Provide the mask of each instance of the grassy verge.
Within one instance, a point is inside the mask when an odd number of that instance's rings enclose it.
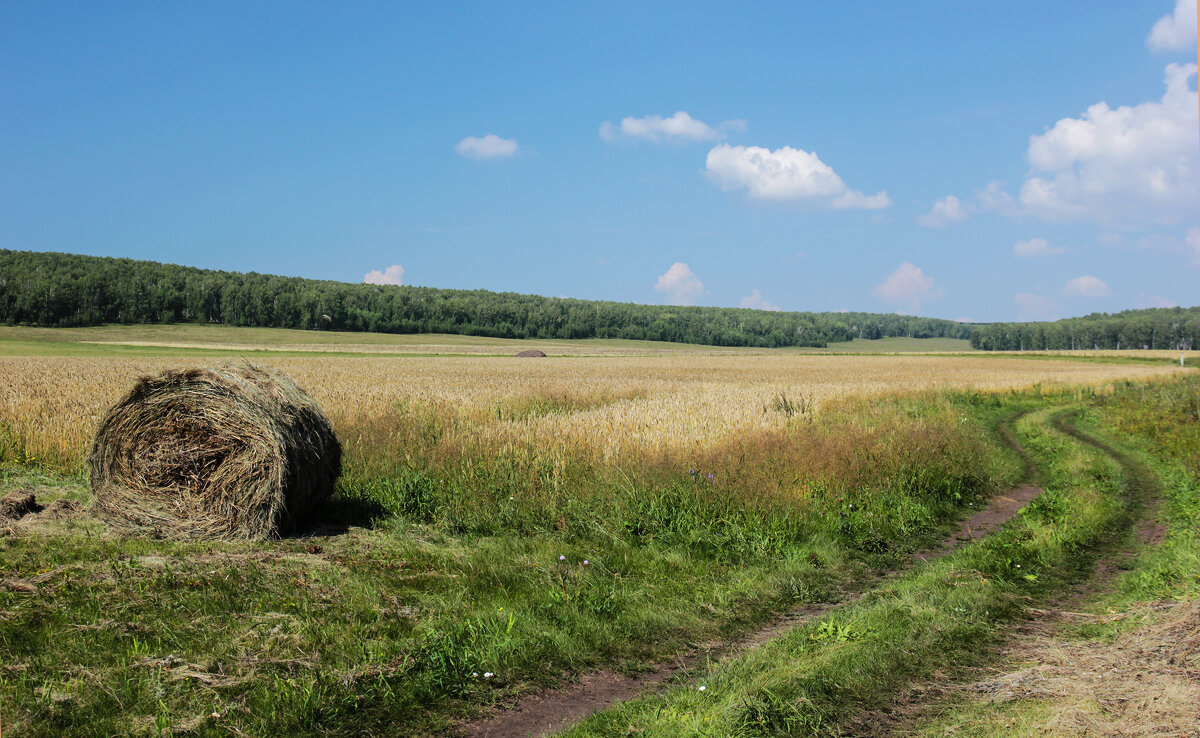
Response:
[[[632,669],[698,642],[734,634],[804,602],[827,601],[942,535],[951,521],[1019,474],[1020,463],[996,436],[993,425],[1030,400],[968,394],[918,396],[832,410],[816,423],[798,415],[785,431],[748,438],[688,459],[644,459],[606,466],[587,459],[547,459],[524,447],[481,458],[473,448],[436,452],[437,426],[416,411],[394,419],[390,428],[366,428],[348,445],[349,471],[327,515],[351,523],[348,533],[252,544],[188,543],[116,537],[86,515],[51,521],[21,521],[0,535],[0,712],[8,735],[355,735],[435,733],[483,706],[601,663]],[[83,480],[10,465],[0,480],[3,490],[32,489],[43,504],[58,497],[87,501]],[[507,409],[516,414],[562,411],[553,399]]]
[[[899,689],[940,669],[976,662],[999,641],[1003,624],[1021,616],[1027,603],[1044,599],[1087,571],[1097,548],[1129,523],[1126,480],[1108,456],[1049,428],[1049,409],[1030,415],[1019,424],[1025,446],[1040,460],[1046,491],[997,534],[931,564],[810,625],[795,630],[738,659],[716,665],[662,695],[631,702],[597,714],[566,733],[570,736],[669,736],[692,735],[732,736],[834,734],[847,729],[867,710],[882,708]]]

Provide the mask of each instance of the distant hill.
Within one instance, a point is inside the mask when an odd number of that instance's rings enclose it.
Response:
[[[546,297],[486,291],[358,284],[270,275],[209,270],[147,261],[53,253],[0,250],[0,319],[2,323],[66,327],[116,323],[218,322],[230,325],[392,333],[446,333],[512,338],[613,338],[668,341],[710,345],[764,347],[803,346],[820,347],[857,338],[912,337],[971,338],[972,327],[952,321],[890,314],[852,313],[773,312],[738,308],[660,306]]]

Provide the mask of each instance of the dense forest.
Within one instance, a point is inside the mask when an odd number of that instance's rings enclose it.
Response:
[[[821,346],[854,338],[917,337],[969,338],[977,350],[1122,349],[1200,347],[1200,307],[1136,310],[1040,323],[1000,323],[973,325],[944,320],[891,314],[775,312],[736,308],[659,306],[546,297],[486,291],[361,284],[202,269],[137,260],[52,253],[0,250],[0,323],[66,327],[116,323],[159,323],[188,322],[305,329],[399,333],[446,333],[515,338],[621,338],[751,347]]]
[[[114,323],[157,323],[188,322],[306,329],[398,333],[446,333],[515,338],[614,338],[655,340],[729,346],[821,346],[858,337],[877,338],[897,336],[969,338],[971,326],[945,320],[884,314],[775,312],[736,308],[659,306],[545,297],[486,291],[346,283],[250,273],[223,272],[145,261],[64,254],[0,250],[0,323],[66,327]]]
[[[983,350],[999,350],[1158,349],[1200,348],[1200,307],[1184,308],[1175,307],[1124,311],[1113,314],[1098,313],[1082,317],[1039,323],[994,323],[975,326],[971,338],[972,347]]]

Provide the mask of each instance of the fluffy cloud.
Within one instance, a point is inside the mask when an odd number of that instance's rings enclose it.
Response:
[[[1068,281],[1064,287],[1063,294],[1069,297],[1103,297],[1111,295],[1108,285],[1103,281],[1091,275],[1084,275]]]
[[[1059,248],[1052,248],[1045,239],[1039,238],[1033,238],[1016,242],[1013,247],[1013,255],[1026,258],[1064,253],[1065,249]]]
[[[725,121],[715,128],[697,119],[692,118],[686,111],[679,111],[667,118],[656,115],[649,115],[641,118],[629,117],[623,118],[619,125],[606,120],[600,127],[600,138],[610,142],[624,139],[645,140],[655,142],[674,142],[709,141],[723,139],[728,131],[743,131],[747,127],[744,120],[733,120]]]
[[[1018,321],[1030,321],[1057,320],[1060,316],[1058,305],[1051,299],[1032,293],[1017,293],[1013,299],[1019,310]]]
[[[1027,156],[1036,174],[1027,179],[1021,190],[1020,201],[1031,214],[1054,220],[1088,219],[1100,222],[1121,221],[1174,222],[1185,216],[1196,214],[1200,193],[1200,147],[1197,143],[1198,114],[1196,93],[1190,89],[1189,80],[1196,72],[1196,64],[1170,64],[1165,71],[1166,90],[1161,100],[1112,109],[1104,101],[1091,106],[1081,117],[1062,119],[1043,134],[1031,137]]]
[[[455,152],[464,157],[480,160],[509,157],[515,155],[519,149],[518,142],[514,139],[505,139],[493,134],[489,133],[482,137],[467,137],[461,140],[455,147]]]
[[[898,305],[911,313],[917,312],[924,301],[941,297],[941,290],[935,288],[934,279],[924,274],[921,269],[908,262],[903,262],[885,281],[874,288],[874,295],[883,301]]]
[[[986,212],[996,212],[1008,216],[1018,215],[1019,209],[1011,196],[1005,191],[1001,182],[992,180],[984,189],[975,191],[973,198],[961,200],[956,196],[950,195],[937,201],[929,213],[918,217],[918,223],[924,226],[938,228],[943,227],[952,222],[964,221],[970,216]]]
[[[1176,50],[1181,51],[1190,51],[1195,49],[1197,28],[1196,3],[1192,0],[1177,0],[1174,11],[1158,20],[1147,36],[1146,43],[1151,50],[1160,51]]]
[[[402,265],[397,264],[387,267],[384,271],[377,270],[373,270],[364,275],[363,282],[367,284],[388,285],[402,285],[405,270]]]
[[[709,151],[706,161],[706,169],[711,180],[726,191],[745,189],[753,197],[766,200],[793,201],[809,200],[819,202],[833,208],[880,209],[892,204],[885,191],[870,196],[849,189],[840,177],[814,153],[785,146],[773,151],[760,147],[735,146],[720,144]]]
[[[930,212],[918,218],[920,224],[927,227],[941,228],[952,222],[965,220],[969,215],[957,196],[950,195],[936,202]]]
[[[677,305],[691,305],[695,303],[696,299],[705,294],[704,286],[686,263],[676,262],[663,274],[658,277],[654,290],[666,294],[670,304]]]
[[[781,311],[780,307],[764,299],[761,293],[758,289],[753,289],[750,295],[741,299],[739,305],[740,307],[768,311]]]

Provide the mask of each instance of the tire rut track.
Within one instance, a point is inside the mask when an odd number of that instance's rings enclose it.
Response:
[[[1157,475],[1141,460],[1080,429],[1068,420],[1078,418],[1079,410],[1065,410],[1051,416],[1050,425],[1059,432],[1106,455],[1118,465],[1127,484],[1126,498],[1131,521],[1099,545],[1103,553],[1097,557],[1093,573],[1043,608],[1028,608],[1035,617],[1015,623],[1009,639],[1013,642],[1053,638],[1063,623],[1091,617],[1075,612],[1087,600],[1109,589],[1120,570],[1120,562],[1133,558],[1137,553],[1122,541],[1131,531],[1140,544],[1152,546],[1161,542],[1164,531],[1158,521],[1158,510],[1162,489]],[[895,712],[869,725],[862,725],[862,734],[887,738],[909,735],[937,703],[964,686],[926,683],[913,688]],[[995,673],[997,666],[992,666],[983,673]]]
[[[716,659],[724,660],[744,654],[799,626],[821,617],[835,609],[855,604],[909,569],[912,565],[884,572],[861,590],[838,602],[807,605],[782,615],[742,638],[707,647],[697,647],[658,664],[651,671],[631,676],[601,669],[584,675],[574,684],[520,697],[512,707],[495,712],[491,717],[460,726],[457,735],[467,738],[538,738],[563,730],[594,713],[625,701],[660,690],[676,675]],[[1000,421],[996,428],[1001,440],[1020,456],[1026,483],[1015,489],[995,495],[986,507],[961,523],[955,532],[934,549],[913,553],[912,564],[930,562],[950,553],[966,543],[974,542],[997,530],[1043,491],[1033,483],[1041,477],[1036,461],[1020,443],[1010,426],[1031,411],[1023,410]]]

